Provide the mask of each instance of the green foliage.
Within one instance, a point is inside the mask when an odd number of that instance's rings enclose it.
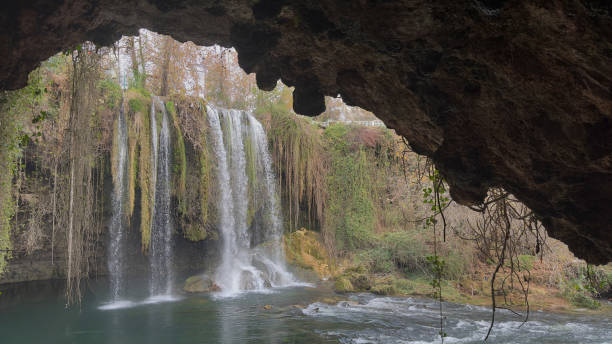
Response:
[[[347,277],[342,276],[335,278],[334,285],[334,289],[338,292],[354,292],[355,290],[351,282]]]
[[[172,120],[174,131],[174,142],[173,147],[174,152],[172,161],[173,165],[173,183],[174,185],[172,189],[178,201],[178,210],[179,214],[184,214],[186,211],[185,197],[186,187],[187,161],[183,135],[177,116],[174,104],[172,101],[168,101],[165,105],[166,109]]]
[[[288,229],[294,230],[300,227],[314,228],[323,222],[327,191],[325,179],[327,173],[326,166],[327,155],[325,151],[323,140],[318,128],[307,120],[296,116],[290,112],[288,103],[280,102],[276,104],[270,104],[257,110],[260,117],[267,114],[270,116],[270,128],[267,134],[272,147],[272,153],[277,170],[277,174],[281,179],[283,203],[288,222]],[[329,251],[332,252],[330,235],[324,235],[324,240]]]
[[[256,163],[254,147],[251,140],[250,133],[248,133],[244,141],[244,147],[246,159],[246,172],[248,180],[248,190],[247,188],[248,198],[247,221],[247,225],[250,226],[253,220],[256,210],[256,190],[257,188]]]
[[[384,284],[376,285],[371,288],[371,292],[378,295],[394,295],[398,292],[397,291],[394,285],[395,284],[390,283],[386,284]]]
[[[461,279],[464,275],[469,265],[472,263],[471,258],[471,251],[463,249],[458,245],[447,250],[444,261],[445,263],[443,274],[443,277],[449,280],[457,280]]]
[[[145,90],[144,86],[146,78],[146,74],[141,72],[137,70],[132,70],[133,74],[133,78],[130,79],[129,84],[129,88],[140,90],[149,93]],[[144,95],[148,97],[150,94],[145,95],[146,94],[142,94]]]
[[[152,213],[154,194],[155,190],[152,184],[153,180],[153,173],[151,159],[152,140],[151,135],[151,122],[150,117],[143,111],[145,108],[139,98],[133,98],[129,101],[131,109],[139,108],[142,110],[135,112],[139,118],[142,125],[138,130],[139,134],[138,140],[139,150],[138,173],[139,177],[139,185],[141,198],[140,217],[141,245],[143,252],[147,251],[149,247],[151,236]],[[133,99],[137,99],[136,104],[142,104],[133,108],[131,104]]]
[[[390,251],[393,262],[396,267],[401,269],[404,273],[413,273],[423,271],[423,266],[425,266],[425,260],[426,248],[424,247],[417,231],[403,231],[399,232],[384,233],[376,245],[385,247]]]
[[[205,106],[201,102],[185,97],[172,96],[172,101],[168,101],[165,106],[173,122],[173,167],[172,178],[173,182],[172,193],[176,198],[178,221],[185,238],[191,241],[202,241],[215,234],[208,231],[209,225],[208,211],[209,201],[209,184],[210,168],[208,147],[206,143],[206,118]],[[187,164],[187,160],[193,163]]]
[[[206,229],[196,224],[186,224],[183,229],[185,238],[193,242],[201,241],[207,238],[208,237]]]
[[[609,270],[609,267],[596,267],[586,264],[572,264],[565,269],[565,278],[561,283],[561,287],[564,297],[570,301],[574,306],[592,309],[596,309],[600,307],[600,303],[594,298],[603,293],[608,293],[612,286],[612,270]]]
[[[112,80],[107,78],[99,81],[98,86],[101,92],[102,99],[104,102],[105,107],[106,107],[112,111],[118,111],[121,102],[122,96],[122,92],[120,86]]]
[[[518,258],[520,269],[530,270],[533,268],[533,264],[535,260],[535,256],[529,255],[519,255]]]
[[[208,209],[209,193],[210,171],[211,167],[209,163],[209,157],[206,142],[206,137],[204,133],[202,133],[201,139],[203,143],[203,147],[199,155],[200,171],[199,190],[200,200],[201,220],[203,224],[208,224]]]
[[[49,112],[40,109],[46,103],[48,82],[44,77],[40,68],[29,74],[27,87],[19,90],[0,94],[0,146],[0,194],[0,275],[3,271],[7,260],[10,256],[10,251],[13,246],[11,240],[11,223],[16,211],[16,203],[14,199],[13,178],[22,167],[20,160],[24,149],[34,138],[41,138],[40,125],[49,116]],[[32,132],[26,129],[27,122],[30,118],[34,127]]]
[[[362,250],[357,253],[355,258],[355,262],[361,266],[366,266],[370,272],[374,273],[390,273],[394,271],[395,267],[393,253],[389,248],[385,247],[377,247],[372,249]]]
[[[594,299],[590,296],[582,292],[573,292],[572,294],[571,292],[570,300],[572,304],[578,307],[582,307],[590,309],[597,309],[601,306],[600,302]]]
[[[369,291],[372,287],[372,283],[365,270],[360,267],[346,269],[341,275],[336,277],[334,287],[336,291],[343,292],[348,292]]]
[[[349,251],[368,246],[371,242],[375,218],[373,202],[370,198],[370,188],[371,182],[367,167],[367,162],[365,152],[361,150],[354,152],[349,151],[346,140],[347,126],[336,124],[326,128],[325,135],[332,148],[331,153],[330,171],[327,177],[328,193],[329,197],[325,211],[326,226],[330,227],[330,231],[335,231],[335,242],[339,251]]]
[[[130,98],[128,101],[129,108],[131,112],[135,113],[142,112],[140,113],[145,113],[145,107],[141,99],[136,97],[134,98]]]

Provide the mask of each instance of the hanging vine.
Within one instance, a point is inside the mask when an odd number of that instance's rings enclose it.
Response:
[[[431,216],[425,219],[425,226],[433,228],[433,254],[426,257],[432,269],[433,277],[430,283],[434,291],[435,298],[438,300],[439,308],[439,316],[440,326],[439,335],[442,343],[444,343],[444,339],[447,335],[444,329],[444,323],[446,318],[443,312],[443,302],[442,283],[445,270],[445,261],[438,254],[438,215],[442,221],[442,225],[443,241],[446,241],[446,236],[447,222],[444,214],[444,210],[448,205],[450,199],[444,196],[446,189],[443,179],[438,170],[434,168],[432,163],[426,164],[428,172],[428,178],[431,183],[431,187],[427,187],[423,189],[423,193],[424,203],[431,205]]]
[[[469,224],[467,234],[456,233],[463,239],[474,242],[483,260],[496,264],[490,279],[491,305],[492,310],[491,321],[484,340],[486,342],[490,336],[495,323],[496,309],[507,309],[514,315],[523,317],[522,325],[528,320],[530,307],[528,298],[531,279],[530,266],[522,258],[526,252],[534,252],[542,257],[546,246],[545,235],[542,225],[530,210],[504,190],[496,188],[490,190],[487,198],[482,205],[470,208],[481,214],[480,220]],[[517,289],[522,296],[522,305],[526,308],[523,315],[511,308],[513,304],[510,293]],[[503,296],[503,304],[499,306],[496,296]],[[532,251],[532,245],[536,246]]]
[[[69,121],[69,193],[67,247],[67,270],[66,274],[67,282],[66,290],[67,306],[76,303],[80,303],[82,297],[80,283],[82,279],[88,276],[90,265],[94,256],[94,251],[101,225],[99,208],[102,203],[97,193],[100,187],[100,176],[95,173],[95,167],[100,165],[95,141],[91,140],[97,123],[95,101],[97,97],[97,82],[99,78],[99,61],[100,57],[94,44],[85,43],[72,52],[72,82],[71,101]]]

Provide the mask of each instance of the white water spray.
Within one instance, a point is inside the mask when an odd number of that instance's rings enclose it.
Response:
[[[217,270],[215,279],[220,288],[222,296],[232,296],[247,290],[264,291],[269,287],[277,287],[289,285],[294,282],[293,276],[286,270],[281,243],[282,229],[270,156],[267,150],[267,139],[260,123],[251,115],[241,111],[223,109],[207,106],[208,119],[211,129],[212,143],[217,162],[217,177],[220,196],[218,200],[219,220],[222,242],[221,263]],[[246,140],[255,151],[257,181],[262,181],[263,204],[257,204],[263,211],[263,228],[257,229],[263,233],[251,233],[247,225],[247,215],[249,204],[247,166],[245,146]],[[255,246],[251,240],[255,234],[264,240],[263,244]]]
[[[108,255],[108,266],[110,277],[110,285],[112,302],[120,299],[123,289],[123,263],[124,257],[123,247],[125,223],[124,208],[125,187],[127,181],[126,177],[127,159],[127,135],[126,122],[122,105],[118,116],[117,123],[116,137],[113,144],[117,145],[114,150],[115,155],[112,157],[115,163],[116,173],[113,181],[112,208],[112,216],[109,230],[110,238],[110,243]]]
[[[172,294],[173,271],[172,262],[172,225],[170,207],[170,136],[168,117],[164,104],[158,97],[152,97],[151,123],[152,129],[153,149],[152,154],[154,177],[155,182],[153,183],[155,192],[153,207],[153,216],[151,228],[151,239],[149,252],[151,268],[150,293],[152,297]],[[161,110],[162,118],[158,145],[156,106]]]

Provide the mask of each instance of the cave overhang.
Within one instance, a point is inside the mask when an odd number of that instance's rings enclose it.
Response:
[[[255,73],[259,88],[270,91],[279,79],[294,88],[294,110],[305,115],[315,115],[324,110],[324,95],[342,95],[345,102],[371,111],[408,140],[416,152],[431,157],[448,182],[454,199],[463,204],[480,204],[491,186],[500,186],[515,195],[539,216],[551,236],[564,241],[577,256],[595,264],[612,261],[612,145],[612,7],[609,2],[594,0],[511,1],[334,1],[260,0],[256,1],[194,0],[27,0],[3,2],[0,23],[0,89],[9,90],[24,87],[28,73],[49,56],[87,40],[106,46],[142,27],[201,45],[219,44],[237,49],[240,65],[247,73]]]

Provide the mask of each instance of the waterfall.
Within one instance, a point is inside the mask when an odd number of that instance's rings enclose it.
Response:
[[[242,111],[223,109],[207,106],[208,119],[211,129],[211,141],[217,162],[217,176],[219,196],[217,206],[219,213],[219,226],[222,240],[221,261],[214,278],[221,289],[221,295],[230,296],[245,290],[264,290],[268,287],[276,287],[288,285],[294,281],[293,277],[286,269],[282,252],[282,224],[279,210],[273,173],[265,133],[260,123],[251,115]],[[251,201],[248,196],[249,180],[247,174],[246,143],[254,150],[256,177],[256,196]],[[249,206],[261,210],[262,228],[254,228],[261,233],[251,233],[247,225]],[[263,239],[263,243],[257,246],[252,240],[254,234]],[[249,205],[249,201],[257,203]]]
[[[272,286],[283,286],[295,282],[294,277],[287,271],[282,242],[283,227],[281,211],[280,211],[278,195],[276,189],[276,181],[272,165],[272,161],[268,148],[268,141],[267,136],[260,122],[255,119],[251,114],[248,118],[251,131],[251,139],[256,150],[258,179],[263,181],[265,209],[267,215],[265,218],[267,221],[264,233],[264,240],[271,245],[271,250],[268,250],[267,254],[259,255],[261,259],[267,262],[265,265],[267,267],[270,280]]]
[[[170,161],[171,157],[170,142],[170,135],[168,117],[164,104],[158,97],[152,97],[151,121],[152,131],[152,153],[154,186],[153,219],[151,227],[151,239],[149,252],[151,268],[150,293],[153,296],[172,294],[173,271],[172,266],[172,225],[170,209]],[[158,138],[156,105],[161,111],[161,128]]]
[[[110,288],[113,301],[117,301],[121,295],[123,285],[123,245],[125,224],[124,207],[125,188],[127,181],[126,175],[127,161],[127,132],[123,104],[120,109],[117,121],[116,135],[114,139],[113,159],[115,171],[113,183],[112,206],[112,214],[109,231],[110,237],[110,244],[108,256],[108,266],[110,277]]]

